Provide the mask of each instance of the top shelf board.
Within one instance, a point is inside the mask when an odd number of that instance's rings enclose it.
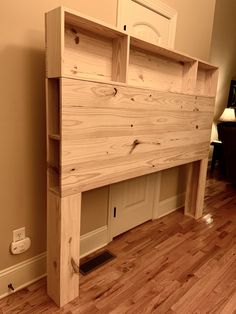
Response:
[[[154,54],[157,54],[161,56],[166,57],[170,59],[174,60],[178,62],[193,62],[197,61],[197,60],[187,55],[181,53],[174,50],[170,50],[160,46],[147,42],[141,39],[137,38],[133,36],[130,36],[130,45],[137,48],[150,52]]]
[[[61,10],[62,14],[64,14],[64,18],[65,24],[75,25],[73,26],[78,27],[79,27],[86,31],[112,39],[122,37],[128,35],[126,33],[121,31],[117,29],[111,25],[107,24],[95,19],[88,17],[77,12],[72,10],[61,7],[57,9],[54,10]]]

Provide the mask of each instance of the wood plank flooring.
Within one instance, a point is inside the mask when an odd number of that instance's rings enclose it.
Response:
[[[107,248],[117,255],[116,259],[86,276],[80,276],[80,297],[61,309],[56,307],[46,294],[46,280],[42,279],[34,284],[0,301],[0,314],[61,313],[75,314],[106,313],[179,313],[184,314],[195,313],[220,313],[225,314],[236,313],[236,188],[230,184],[216,179],[208,179],[206,189],[204,217],[197,221],[184,216],[181,210],[175,212],[158,220],[148,222],[116,238]]]

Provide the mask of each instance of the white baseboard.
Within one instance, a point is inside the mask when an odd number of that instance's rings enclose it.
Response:
[[[158,218],[162,217],[173,212],[183,206],[184,206],[185,197],[185,193],[182,193],[177,195],[161,201],[159,202],[158,211]]]
[[[27,260],[5,269],[0,272],[0,299],[8,295],[14,293],[7,287],[11,282],[15,290],[15,292],[27,286],[45,276],[46,276],[46,252],[41,254]]]
[[[0,272],[0,299],[21,289],[46,276],[46,252],[41,254],[27,260],[5,269]],[[108,226],[104,226],[100,228],[81,236],[80,245],[80,257],[83,257],[106,245],[108,242]],[[11,282],[14,288],[14,292],[9,289],[8,290],[8,286]]]
[[[81,258],[99,249],[104,246],[108,243],[108,227],[107,225],[102,227],[88,233],[81,236],[80,241],[80,258]]]

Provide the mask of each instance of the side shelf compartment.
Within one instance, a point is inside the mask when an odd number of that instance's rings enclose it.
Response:
[[[46,109],[47,115],[47,163],[48,189],[56,193],[60,193],[60,148],[61,142],[60,137],[61,131],[60,120],[60,80],[54,78],[52,79],[47,79],[46,82],[47,106],[47,111]]]

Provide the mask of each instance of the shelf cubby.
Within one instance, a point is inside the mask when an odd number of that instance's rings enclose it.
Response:
[[[48,142],[48,158],[47,162],[48,168],[48,188],[52,190],[57,191],[59,194],[60,178],[60,141],[56,139],[49,137]]]
[[[161,91],[182,92],[186,94],[193,94],[195,90],[197,74],[197,60],[189,56],[181,54],[178,52],[173,50],[169,50],[163,47],[157,46],[151,43],[146,42],[143,40],[130,36],[130,52],[128,74],[128,82],[129,84],[153,88]]]
[[[218,77],[218,69],[215,67],[205,62],[199,61],[198,64],[198,68],[196,86],[196,93],[199,95],[210,97],[215,97],[217,87]]]
[[[183,64],[180,63],[174,60],[169,60],[165,57],[158,55],[152,53],[133,46],[131,46],[130,51],[129,63],[128,74],[128,84],[139,86],[143,86],[156,89],[158,88],[161,91],[166,91],[181,92],[182,84],[182,80]]]
[[[61,131],[60,120],[60,80],[56,78],[49,78],[46,83],[47,101],[47,157],[48,179],[48,188],[55,193],[59,193],[60,179],[60,135]]]
[[[53,17],[49,18],[46,17],[46,25],[49,25],[47,35],[47,47],[48,51],[47,66],[48,77],[71,77],[85,79],[94,79],[104,81],[109,81],[126,82],[129,41],[128,35],[125,33],[104,25],[102,26],[95,20],[89,20],[85,17],[76,15],[69,11],[64,11],[59,9],[51,13]],[[55,36],[55,32],[61,35],[59,37]],[[61,61],[62,57],[63,63]]]
[[[55,78],[49,78],[51,79],[47,79],[46,89],[47,95],[47,129],[48,135],[58,137],[60,136],[60,98],[59,100],[60,94],[60,83],[59,79]]]

